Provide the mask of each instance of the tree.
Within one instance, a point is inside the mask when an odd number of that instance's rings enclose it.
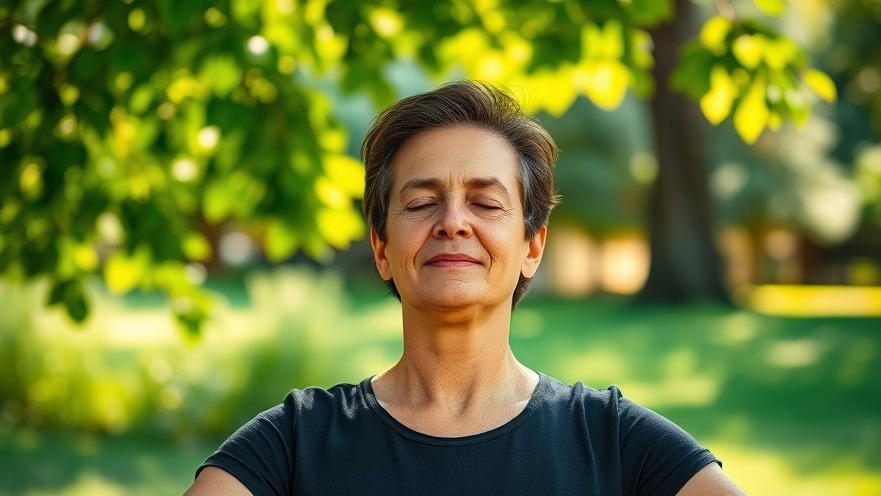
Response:
[[[640,301],[663,301],[686,302],[700,300],[727,301],[728,295],[722,279],[722,264],[714,243],[714,228],[705,143],[707,133],[697,105],[672,87],[672,79],[680,50],[690,37],[694,23],[690,0],[675,0],[677,15],[672,19],[657,26],[651,33],[656,43],[654,73],[657,88],[651,102],[652,127],[658,165],[658,174],[650,194],[648,218],[651,265],[647,280],[639,296]],[[695,52],[702,53],[705,45],[699,45]],[[747,139],[753,139],[750,130],[745,133]],[[730,97],[720,105],[731,105]],[[695,92],[707,94],[702,87]],[[692,82],[684,80],[686,88]]]
[[[562,114],[580,94],[606,110],[618,106],[629,89],[648,97],[654,89],[651,27],[658,50],[656,103],[670,97],[666,82],[684,23],[674,23],[675,40],[667,41],[664,22],[681,19],[687,2],[667,0],[608,0],[541,2],[510,0],[411,2],[325,0],[221,1],[129,0],[122,2],[24,0],[0,8],[0,159],[13,179],[0,185],[0,270],[15,281],[46,277],[53,281],[48,303],[62,304],[76,321],[88,315],[82,281],[100,272],[108,288],[123,293],[135,288],[157,288],[169,294],[179,322],[196,331],[209,311],[209,302],[188,273],[216,255],[206,232],[233,225],[260,237],[269,261],[283,260],[300,249],[317,259],[365,234],[356,206],[363,183],[363,166],[344,154],[347,136],[330,101],[319,89],[328,83],[349,92],[367,91],[379,107],[396,97],[384,71],[393,60],[410,57],[439,79],[458,74],[523,89],[527,110]],[[699,101],[704,114],[714,124],[732,115],[737,132],[748,142],[787,119],[804,120],[809,109],[808,86],[819,96],[834,99],[834,87],[822,73],[811,69],[802,49],[760,21],[721,16],[712,17],[679,56],[673,76],[677,87]],[[680,160],[665,150],[672,139],[660,137],[660,195],[668,194],[667,169]],[[656,246],[678,236],[677,227],[657,219]],[[772,15],[782,10],[783,0],[754,0],[757,5]],[[705,220],[687,228],[696,232],[695,246],[708,243]],[[706,191],[705,178],[694,177],[689,189]],[[683,260],[658,258],[658,262],[676,264]],[[689,151],[679,143],[676,154]]]

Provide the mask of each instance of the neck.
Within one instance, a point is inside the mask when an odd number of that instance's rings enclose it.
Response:
[[[505,403],[525,403],[530,397],[538,379],[536,374],[518,362],[512,352],[508,342],[511,312],[509,307],[481,313],[473,312],[467,315],[454,312],[444,312],[435,317],[405,307],[403,313],[404,351],[401,359],[392,369],[374,378],[374,386],[383,403],[392,408],[404,405],[409,409],[441,409],[453,416],[467,416],[467,412]]]

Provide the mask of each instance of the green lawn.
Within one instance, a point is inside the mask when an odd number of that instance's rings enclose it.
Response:
[[[192,481],[195,469],[215,448],[206,444],[177,444],[161,440],[126,437],[119,438],[19,430],[15,433],[4,433],[0,440],[0,495],[39,495],[128,496],[181,495]]]
[[[726,471],[752,495],[878,495],[881,487],[881,318],[780,318],[721,308],[637,308],[615,299],[575,301],[529,298],[514,314],[511,343],[523,363],[567,382],[581,381],[600,389],[616,383],[625,395],[655,409],[679,423],[723,459]],[[0,429],[0,495],[75,494],[180,494],[190,482],[194,470],[220,439],[186,435],[210,422],[218,435],[280,399],[290,387],[354,382],[392,363],[400,351],[396,301],[376,296],[340,297],[335,285],[316,282],[290,284],[274,280],[250,287],[251,304],[229,305],[200,341],[189,344],[171,329],[156,330],[167,319],[162,309],[117,307],[95,317],[85,330],[54,329],[50,347],[102,350],[109,365],[91,368],[118,379],[133,369],[165,370],[156,366],[158,357],[169,361],[172,378],[185,377],[179,397],[162,393],[165,428],[140,431],[168,433],[167,439],[159,435],[91,436],[32,428]],[[243,381],[223,393],[237,399],[209,395],[211,385],[196,387],[215,375]],[[114,389],[95,379],[95,398],[101,400]],[[318,311],[300,300],[306,293],[327,304]],[[30,325],[51,329],[54,317],[38,318]],[[213,401],[225,415],[220,417],[205,405]]]

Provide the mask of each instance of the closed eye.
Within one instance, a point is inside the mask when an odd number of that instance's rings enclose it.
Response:
[[[412,202],[405,207],[405,211],[414,212],[427,209],[432,207],[437,204],[433,202]]]
[[[487,210],[500,210],[504,209],[503,204],[493,198],[489,197],[475,197],[472,201],[473,205],[480,209]]]

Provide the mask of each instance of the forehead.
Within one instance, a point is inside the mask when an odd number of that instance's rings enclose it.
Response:
[[[519,158],[514,148],[505,137],[494,131],[470,125],[463,125],[430,129],[421,132],[407,140],[397,152],[393,165],[395,190],[402,184],[412,179],[435,178],[452,182],[464,182],[474,178],[496,178],[509,189],[519,190]]]

